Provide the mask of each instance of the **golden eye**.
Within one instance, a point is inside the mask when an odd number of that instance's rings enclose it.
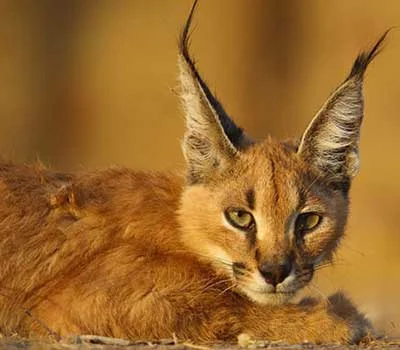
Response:
[[[316,228],[320,223],[322,218],[318,214],[314,213],[303,213],[298,216],[296,221],[295,228],[296,232],[305,232],[310,231]]]
[[[250,230],[254,228],[255,223],[252,214],[242,209],[227,209],[225,212],[225,216],[228,222],[233,226],[240,229],[245,230]]]

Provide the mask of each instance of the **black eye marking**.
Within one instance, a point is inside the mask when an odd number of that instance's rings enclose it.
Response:
[[[254,189],[249,189],[246,193],[246,198],[248,205],[248,207],[252,210],[254,210],[255,206],[255,194]]]
[[[250,247],[254,247],[256,243],[256,230],[254,230],[256,229],[252,230],[247,233],[247,238],[249,242],[250,246]]]
[[[257,262],[260,262],[261,257],[260,250],[257,248],[255,251],[255,258]]]

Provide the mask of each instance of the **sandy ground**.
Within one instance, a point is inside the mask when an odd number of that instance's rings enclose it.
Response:
[[[45,350],[56,349],[67,349],[74,350],[82,349],[115,350],[119,349],[130,350],[148,349],[179,350],[206,350],[215,349],[219,350],[232,349],[269,349],[282,350],[323,349],[328,350],[363,349],[367,350],[380,349],[400,350],[400,339],[388,339],[376,341],[372,341],[363,344],[347,346],[335,344],[319,345],[309,344],[311,343],[289,345],[278,342],[266,342],[261,341],[254,343],[250,343],[244,347],[237,344],[231,344],[221,343],[204,345],[200,345],[188,343],[180,343],[173,340],[164,340],[156,342],[136,341],[134,342],[126,340],[102,337],[90,336],[73,337],[59,341],[49,341],[45,342],[42,340],[29,340],[17,337],[5,338],[0,339],[0,349],[14,350],[21,349],[28,349],[32,350],[41,349]]]

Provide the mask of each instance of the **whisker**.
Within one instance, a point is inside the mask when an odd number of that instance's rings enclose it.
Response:
[[[322,176],[316,175],[314,179],[312,180],[310,184],[307,188],[306,190],[305,188],[304,195],[306,196],[308,195],[312,187],[321,177]]]
[[[314,271],[318,271],[328,267],[347,266],[349,264],[342,261],[336,260],[334,261],[330,261],[325,263],[319,264],[314,267]]]
[[[202,254],[198,252],[194,252],[181,249],[183,250],[171,250],[168,252],[175,253],[186,253],[191,255],[195,255],[199,257],[204,258],[213,262],[216,262],[222,264],[220,265],[225,265],[231,268],[233,263],[230,261],[225,259],[213,257],[207,256],[209,255]]]
[[[214,287],[221,284],[233,281],[230,279],[223,279],[225,280],[221,280],[214,282],[210,283],[212,284],[207,285],[198,293],[192,298],[189,301],[190,304],[192,302],[202,295],[208,290],[209,290]]]
[[[363,257],[367,257],[368,255],[368,254],[360,250],[353,247],[347,243],[346,242],[342,242],[341,245],[345,248],[351,250],[351,251],[356,253]]]
[[[245,284],[249,283],[249,284],[254,282],[254,281],[251,275],[249,274],[245,275],[243,275],[240,277],[240,281],[244,283]]]
[[[307,289],[308,288],[315,291],[316,292],[320,295],[325,303],[329,305],[331,304],[328,298],[315,284],[316,283],[311,282],[307,285]]]
[[[222,279],[224,280],[220,280],[212,283],[208,285],[203,289],[202,288],[201,292],[205,292],[205,291],[210,289],[218,285],[224,283],[229,282],[232,280],[230,279]]]
[[[299,280],[305,277],[309,277],[311,274],[311,273],[306,271],[306,272],[301,273],[296,276],[297,280]]]
[[[314,268],[314,272],[315,272],[326,269],[327,268],[333,266],[331,265],[322,265],[324,266],[319,266]]]
[[[220,296],[227,292],[227,291],[231,290],[236,287],[236,285],[234,282],[232,285],[228,287],[218,294],[218,296]]]

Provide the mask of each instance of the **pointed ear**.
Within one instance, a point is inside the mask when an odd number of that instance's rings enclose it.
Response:
[[[381,50],[383,42],[388,32],[387,30],[369,51],[361,53],[356,59],[349,75],[343,83],[332,94],[311,122],[302,137],[297,153],[302,157],[324,177],[329,181],[347,187],[352,177],[356,175],[359,168],[359,139],[360,129],[363,117],[363,96],[362,91],[364,74],[369,64]]]
[[[237,155],[239,151],[251,143],[240,128],[236,126],[226,113],[220,103],[213,95],[198,72],[189,52],[189,29],[197,2],[195,1],[180,38],[179,68],[180,72],[179,77],[181,87],[180,94],[186,118],[186,130],[183,142],[183,152],[188,165],[190,183],[204,182],[214,175],[216,171],[222,171]]]

